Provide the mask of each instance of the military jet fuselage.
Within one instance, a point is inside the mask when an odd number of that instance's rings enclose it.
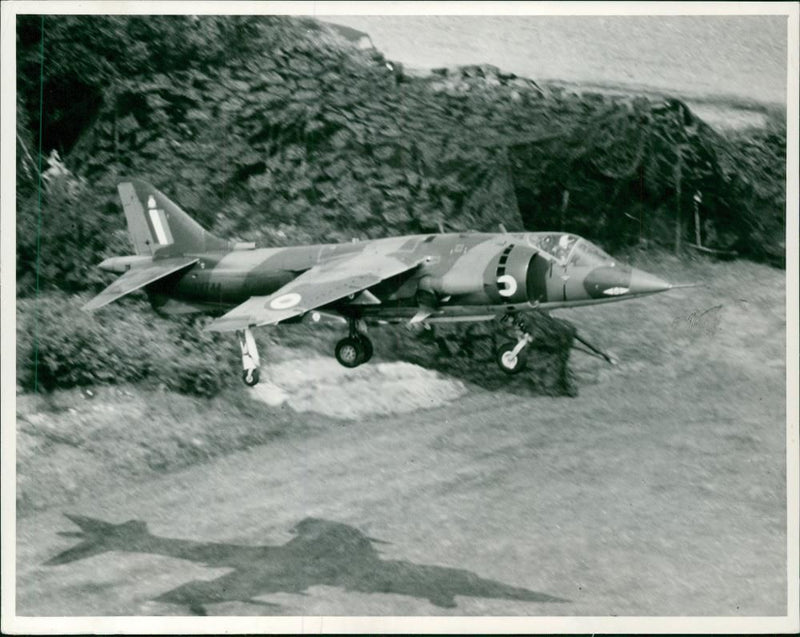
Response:
[[[621,264],[593,244],[573,234],[552,232],[490,234],[476,233],[416,235],[348,243],[266,248],[222,240],[208,233],[158,190],[146,183],[134,179],[118,185],[136,255],[109,258],[99,267],[124,274],[86,305],[86,309],[96,309],[137,289],[144,288],[156,310],[168,314],[200,312],[218,316],[206,329],[238,332],[242,351],[245,383],[254,384],[258,379],[259,360],[250,328],[292,320],[319,320],[322,315],[337,315],[349,322],[349,336],[336,345],[336,358],[344,365],[352,368],[369,360],[373,348],[365,333],[367,323],[407,321],[413,323],[510,319],[520,331],[519,341],[501,346],[497,359],[502,370],[512,374],[523,368],[525,348],[530,341],[523,316],[526,311],[612,302],[665,291],[673,286],[648,273]]]

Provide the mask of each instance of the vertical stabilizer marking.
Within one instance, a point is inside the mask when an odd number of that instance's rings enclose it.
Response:
[[[158,215],[158,211],[154,209],[149,209],[150,217],[152,223],[156,234],[157,242],[162,245],[167,244],[167,240],[161,222],[160,216]]]
[[[150,220],[156,236],[157,243],[161,245],[167,245],[172,243],[171,233],[168,233],[168,227],[162,210],[156,208],[157,203],[154,196],[150,195],[147,203]]]

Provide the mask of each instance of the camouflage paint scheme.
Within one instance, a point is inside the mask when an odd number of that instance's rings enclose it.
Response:
[[[474,233],[415,235],[342,244],[324,244],[277,248],[263,248],[221,240],[204,230],[154,187],[134,179],[119,186],[137,256],[108,258],[100,267],[125,274],[85,307],[92,310],[143,286],[156,309],[167,314],[201,312],[224,316],[209,327],[222,331],[286,321],[317,309],[351,316],[390,321],[409,319],[419,311],[421,296],[427,292],[431,312],[425,320],[474,318],[480,320],[509,313],[616,301],[667,290],[673,287],[654,276],[623,265],[586,240],[568,233]],[[148,201],[148,216],[143,208]]]
[[[531,339],[524,315],[525,311],[618,301],[668,290],[673,286],[650,274],[623,265],[586,240],[569,233],[472,233],[415,235],[340,244],[322,244],[268,249],[224,240],[209,233],[152,185],[133,179],[117,185],[136,255],[108,258],[99,267],[122,275],[84,307],[95,310],[135,290],[145,289],[154,309],[163,314],[205,313],[217,317],[205,329],[236,332],[240,343],[245,384],[257,384],[260,362],[251,327],[332,315],[347,321],[350,335],[337,343],[335,354],[341,364],[351,368],[369,361],[374,350],[365,330],[367,323],[395,322],[424,323],[463,321],[510,320],[518,331],[518,342],[502,344],[497,354],[498,366],[510,375],[524,368],[525,350]]]

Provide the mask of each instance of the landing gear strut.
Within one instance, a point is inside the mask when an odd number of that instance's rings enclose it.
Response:
[[[516,342],[510,341],[505,343],[498,348],[496,358],[498,365],[503,372],[510,375],[519,373],[525,366],[527,355],[526,351],[528,346],[533,340],[528,328],[527,323],[524,318],[518,315],[506,315],[501,322],[510,322],[513,326],[519,338]]]
[[[335,348],[335,356],[338,362],[342,365],[349,368],[353,368],[365,363],[371,359],[374,351],[372,343],[366,334],[366,328],[362,320],[353,318],[348,318],[349,332],[348,336],[338,342]]]
[[[244,383],[249,386],[254,386],[259,382],[260,374],[260,364],[257,346],[253,335],[249,327],[242,330],[238,330],[237,333],[241,350],[243,371],[242,376]]]

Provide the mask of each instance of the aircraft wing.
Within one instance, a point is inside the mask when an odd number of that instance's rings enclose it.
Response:
[[[390,254],[381,254],[373,249],[355,255],[337,258],[314,266],[269,296],[254,296],[208,325],[206,329],[213,331],[231,331],[277,323],[358,293],[388,278],[413,269],[425,261],[425,257]]]
[[[99,294],[83,306],[83,310],[90,311],[95,310],[117,299],[182,269],[187,268],[197,262],[199,258],[185,257],[179,257],[157,261],[145,267],[131,269],[118,278]]]

